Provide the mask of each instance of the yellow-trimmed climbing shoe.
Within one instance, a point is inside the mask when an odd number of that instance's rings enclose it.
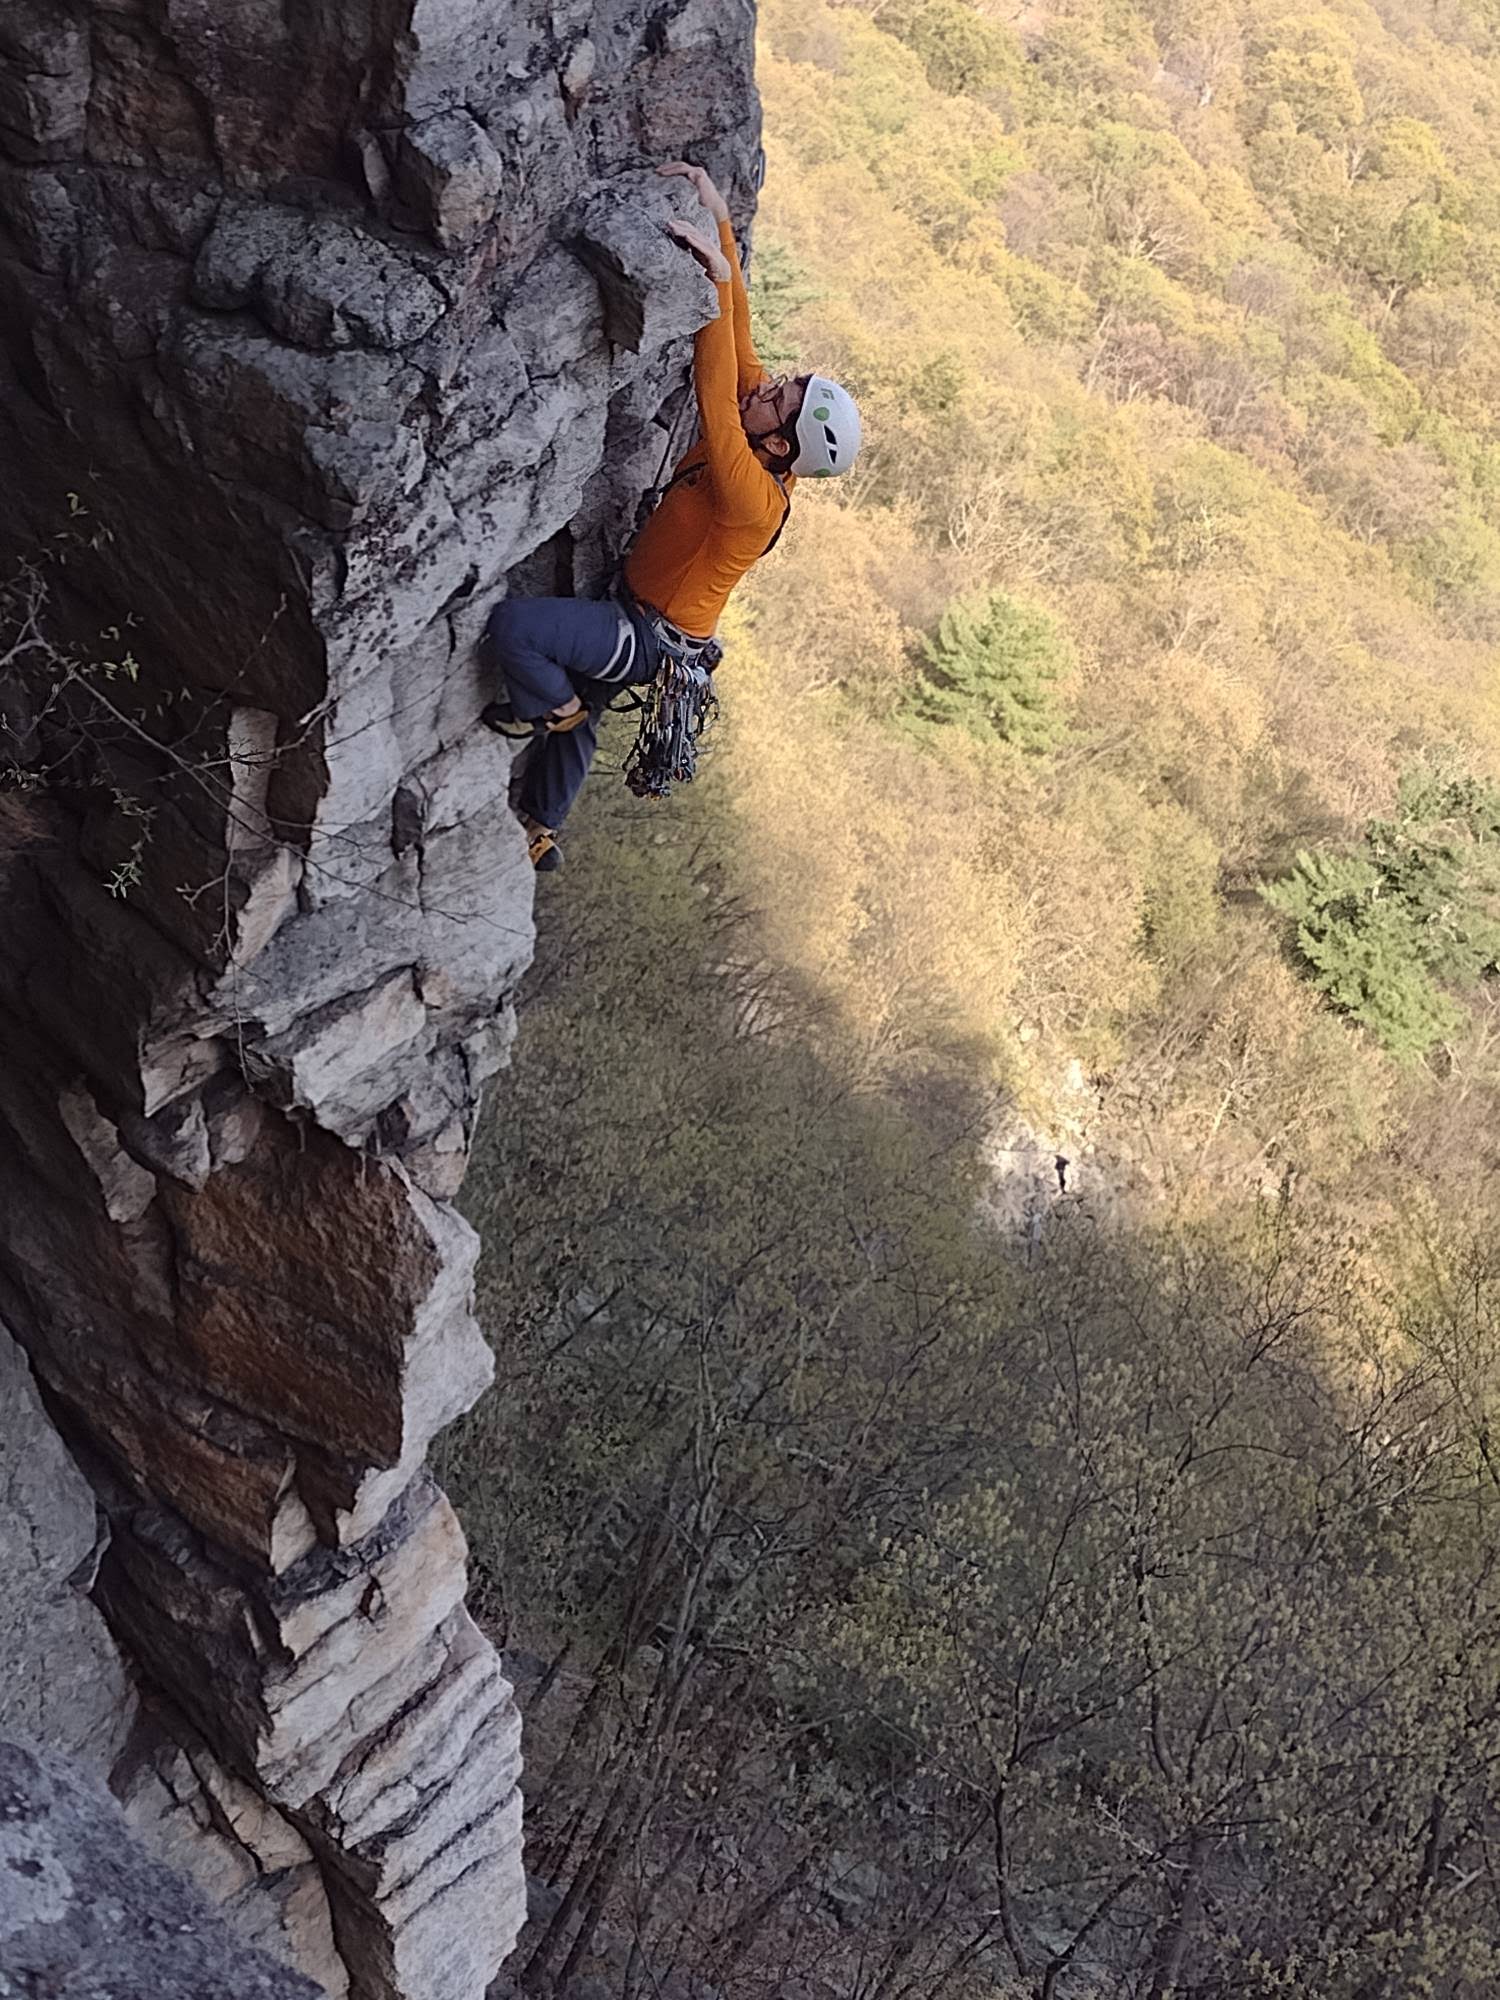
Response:
[[[535,870],[540,873],[554,872],[563,865],[563,856],[554,831],[528,817],[523,817],[522,823],[528,837],[528,856]]]
[[[586,706],[581,706],[575,711],[566,715],[548,715],[543,724],[546,734],[558,734],[570,732],[589,720],[590,712]]]
[[[492,731],[513,741],[530,740],[536,732],[534,724],[518,719],[507,701],[496,701],[487,705],[482,712],[481,721]]]

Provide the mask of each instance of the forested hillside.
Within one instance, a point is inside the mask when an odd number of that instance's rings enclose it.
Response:
[[[852,479],[799,494],[790,531],[737,604],[716,743],[698,784],[656,810],[626,796],[611,739],[543,901],[543,942],[511,1081],[471,1192],[488,1243],[482,1302],[509,1390],[471,1419],[451,1459],[494,1625],[529,1663],[537,1911],[520,1967],[536,1993],[586,1972],[626,2000],[658,1992],[784,2000],[1032,2000],[1479,1997],[1500,1981],[1493,1772],[1500,1757],[1500,1488],[1494,1463],[1493,1179],[1500,1122],[1500,10],[1489,0],[1387,0],[1298,8],[1260,0],[762,0],[768,167],[751,287],[765,359],[844,374],[867,410],[869,447]],[[1007,1192],[1015,1134],[1034,1138],[1021,1214]]]
[[[759,235],[761,316],[777,348],[833,357],[865,395],[875,444],[857,493],[814,497],[752,597],[754,668],[736,680],[734,799],[780,953],[846,1007],[850,1031],[889,1055],[957,1036],[1013,1091],[1045,1095],[1061,1054],[1078,1054],[1103,1079],[1107,1126],[1146,1126],[1164,1178],[1226,1185],[1291,1168],[1329,1180],[1410,1131],[1432,1166],[1434,1117],[1470,1180],[1496,1123],[1488,973],[1496,956],[1491,868],[1500,770],[1500,451],[1500,50],[1495,9],[1456,3],[1297,9],[1224,0],[977,8],[951,0],[772,0],[762,11],[771,168]],[[1456,871],[1404,932],[1365,877],[1335,888],[1334,940],[1310,961],[1256,893],[1297,865],[1332,869],[1393,818],[1402,776],[1427,794],[1415,858],[1457,848]],[[1001,637],[930,657],[945,614],[999,600]],[[1429,913],[1440,930],[1485,932],[1477,951],[1433,973],[1421,935]],[[1481,781],[1467,819],[1431,777]],[[793,866],[802,892],[791,906],[770,889]]]

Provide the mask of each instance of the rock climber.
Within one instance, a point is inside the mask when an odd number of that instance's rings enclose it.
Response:
[[[486,624],[486,652],[502,679],[502,698],[485,710],[485,721],[503,733],[537,737],[518,803],[534,867],[546,873],[562,865],[557,835],[587,775],[595,751],[599,713],[620,688],[652,681],[666,658],[713,666],[715,626],[735,585],[776,542],[789,514],[791,489],[799,476],[826,477],[847,471],[861,446],[861,421],[849,392],[823,375],[770,376],[752,345],[748,300],[727,205],[706,169],[677,161],[658,170],[691,183],[717,227],[717,238],[681,219],[665,227],[694,257],[718,289],[719,314],[696,335],[694,379],[701,433],[678,467],[627,558],[619,595],[602,601],[567,598],[506,599]]]

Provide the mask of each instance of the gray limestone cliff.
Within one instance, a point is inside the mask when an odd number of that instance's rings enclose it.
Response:
[[[118,1807],[98,1785],[84,1780],[61,1755],[0,1742],[0,2000],[41,2000],[41,1996],[67,1995],[69,2000],[292,2000],[317,2000],[318,1986],[253,1947],[185,1880],[143,1853]]]
[[[453,1207],[484,1085],[503,1066],[531,941],[531,874],[506,799],[509,749],[475,723],[487,694],[474,646],[486,612],[507,588],[598,588],[659,469],[693,331],[714,310],[712,291],[659,225],[692,197],[649,172],[664,157],[703,159],[748,208],[757,138],[750,0],[9,0],[0,22],[0,546],[15,620],[0,647],[0,782],[27,789],[27,836],[0,859],[0,1577],[15,1608],[0,1665],[0,1727],[105,1773],[145,1842],[193,1874],[243,1931],[338,1995],[478,2000],[522,1921],[517,1715],[494,1653],[466,1614],[463,1537],[424,1464],[432,1436],[486,1388],[494,1364],[469,1310],[475,1239]]]

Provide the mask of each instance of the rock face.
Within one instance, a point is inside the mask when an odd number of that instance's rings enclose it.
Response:
[[[251,1948],[181,1878],[141,1855],[118,1808],[99,1787],[83,1782],[61,1757],[0,1743],[0,1995],[66,1994],[73,2000],[264,2000],[317,2000],[318,1990],[311,1982]]]
[[[38,604],[48,642],[0,670],[0,767],[31,785],[23,849],[0,853],[0,1313],[30,1365],[4,1344],[2,1577],[31,1609],[4,1667],[0,1718],[109,1772],[135,1823],[256,1937],[336,1994],[470,2000],[491,1978],[522,1918],[516,1713],[494,1656],[465,1613],[463,1539],[423,1466],[432,1437],[485,1388],[493,1362],[468,1309],[475,1240],[453,1208],[483,1085],[504,1063],[531,941],[531,873],[506,801],[509,749],[474,724],[488,693],[474,643],[505,588],[598,587],[659,470],[691,333],[714,309],[712,291],[659,225],[693,198],[648,163],[688,154],[748,201],[757,136],[748,0],[245,0],[8,0],[0,44],[0,574],[34,564],[14,605]]]
[[[12,1730],[66,1751],[97,1768],[108,1768],[122,1745],[133,1709],[129,1685],[103,1620],[87,1594],[97,1571],[101,1540],[95,1497],[46,1416],[23,1353],[0,1323],[0,1410],[4,1420],[0,1445],[0,1606],[0,1732]]]

